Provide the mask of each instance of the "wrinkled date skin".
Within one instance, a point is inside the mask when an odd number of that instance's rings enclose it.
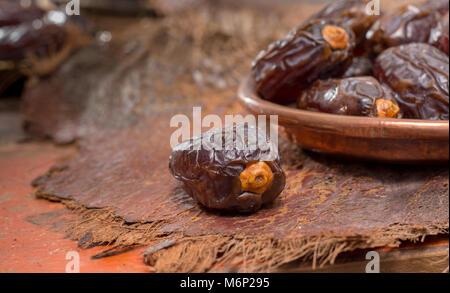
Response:
[[[369,58],[362,56],[358,56],[360,57],[354,57],[350,66],[345,72],[342,77],[345,78],[349,77],[364,76],[368,76],[372,75],[373,66],[373,62]]]
[[[295,101],[300,91],[319,78],[325,78],[342,75],[351,63],[353,50],[355,46],[355,39],[354,34],[349,28],[330,21],[319,20],[295,29],[284,39],[271,44],[266,50],[261,52],[253,63],[252,72],[258,93],[265,99],[282,104],[286,104]]]
[[[205,132],[200,136],[183,142],[174,148],[169,160],[169,168],[171,173],[177,180],[181,181],[186,192],[206,207],[214,209],[246,213],[255,212],[264,204],[271,202],[281,193],[285,185],[285,175],[281,167],[278,152],[274,143],[261,135],[261,131],[254,127],[246,127],[243,123],[226,128]],[[234,147],[225,148],[225,141],[233,141],[233,136],[235,143]],[[259,141],[260,143],[256,145],[250,141]],[[247,141],[249,146],[244,147]]]
[[[22,23],[31,21],[35,19],[43,17],[45,11],[40,8],[32,1],[26,6],[24,2],[28,1],[10,0],[0,0],[0,27],[4,26],[8,26],[17,25]]]
[[[301,109],[335,114],[346,115],[376,117],[400,118],[401,114],[397,105],[394,93],[388,88],[380,84],[375,78],[368,76],[356,77],[340,79],[318,80],[312,86],[302,93],[298,100],[298,107]]]
[[[434,47],[428,44],[422,43],[413,43],[388,49],[378,56],[374,65],[374,75],[381,82],[386,84],[398,94],[398,103],[406,118],[411,118],[433,120],[449,120],[449,58],[445,53]]]
[[[438,25],[443,15],[447,13],[449,9],[449,4],[448,0],[431,0],[419,6],[409,5],[404,6],[394,11],[385,14],[377,20],[366,34],[367,42],[367,51],[371,51],[373,55],[379,54],[384,50],[390,47],[416,42],[428,42],[431,30]]]
[[[447,13],[447,14],[443,16],[441,20],[435,28],[433,28],[430,34],[429,43],[436,47],[442,51],[449,55],[449,13]]]
[[[51,54],[51,50],[57,51],[61,48],[66,36],[65,32],[59,27],[53,24],[45,24],[41,27],[37,28],[33,27],[32,23],[27,23],[17,26],[9,26],[0,28],[0,60],[10,60],[15,61],[24,59],[28,51],[39,56],[47,56]],[[15,35],[20,32],[24,33],[17,38],[12,37]]]
[[[21,24],[0,27],[0,60],[8,60],[15,61],[24,59],[27,53],[31,52],[38,56],[46,56],[50,55],[52,50],[56,51],[61,48],[66,37],[66,33],[63,27],[65,20],[62,22],[53,22],[52,17],[57,13],[61,14],[62,18],[60,19],[66,19],[62,12],[52,11],[40,18],[20,23]]]
[[[357,46],[364,43],[366,33],[372,25],[380,16],[374,15],[368,15],[366,12],[367,1],[359,0],[343,0],[341,1],[334,1],[323,9],[311,16],[306,23],[311,22],[309,21],[320,19],[333,20],[350,28],[355,34]]]

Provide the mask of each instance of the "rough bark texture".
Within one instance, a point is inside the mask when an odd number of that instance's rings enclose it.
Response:
[[[338,161],[311,154],[303,155],[297,150],[297,160],[284,162],[287,178],[287,187],[273,204],[250,216],[222,214],[202,208],[181,189],[179,184],[168,174],[167,159],[170,153],[170,146],[156,141],[168,141],[167,122],[162,116],[124,131],[114,131],[81,145],[80,155],[53,168],[48,174],[37,181],[38,188],[37,195],[46,198],[74,202],[82,206],[83,220],[73,226],[72,236],[79,240],[82,247],[113,242],[120,247],[135,244],[146,244],[155,240],[172,241],[169,247],[149,251],[146,256],[146,261],[158,271],[206,271],[218,263],[230,264],[243,257],[249,262],[242,269],[253,271],[263,271],[272,270],[282,264],[299,258],[312,259],[321,264],[332,262],[339,252],[356,249],[400,244],[399,240],[423,240],[424,236],[448,232],[448,167],[389,166]],[[284,157],[291,156],[295,148],[284,142],[282,149]]]
[[[80,154],[70,160],[53,167],[48,173],[35,181],[37,197],[61,201],[81,215],[81,219],[70,227],[72,238],[78,240],[81,248],[113,242],[119,251],[129,246],[152,244],[145,254],[145,262],[159,272],[190,271],[272,271],[293,260],[311,260],[314,266],[332,262],[340,252],[383,246],[398,246],[401,240],[421,241],[425,236],[448,232],[448,166],[398,166],[342,161],[302,152],[299,148],[285,141],[281,141],[282,158],[287,177],[286,189],[274,203],[250,216],[222,214],[202,208],[183,191],[168,172],[169,140],[174,128],[170,128],[169,119],[177,113],[192,114],[192,106],[201,106],[204,114],[245,113],[236,102],[235,89],[242,75],[249,72],[250,62],[259,50],[272,41],[281,37],[320,6],[310,5],[297,10],[290,8],[268,10],[263,13],[245,8],[219,9],[202,9],[173,17],[140,21],[114,31],[112,44],[97,44],[81,49],[54,75],[29,86],[24,99],[24,112],[28,129],[36,135],[52,138],[58,142],[69,142],[79,138]]]
[[[340,252],[361,248],[399,245],[401,240],[422,240],[425,236],[448,232],[448,167],[397,166],[339,161],[311,154],[306,155],[288,142],[281,144],[287,178],[286,188],[273,204],[250,216],[223,214],[204,209],[188,196],[168,172],[167,160],[171,150],[169,144],[170,130],[169,126],[170,115],[159,114],[130,128],[108,131],[80,142],[80,155],[67,162],[59,164],[35,182],[38,197],[64,201],[71,206],[76,205],[83,218],[72,226],[72,237],[78,240],[81,247],[114,243],[119,247],[168,240],[171,245],[158,249],[151,249],[146,255],[146,261],[158,271],[206,271],[223,266],[227,269],[234,263],[246,262],[239,270],[252,271],[271,271],[285,263],[300,258],[313,261],[314,265],[332,262]],[[204,114],[211,112],[223,114],[235,111],[236,107],[222,107],[222,98],[209,95],[211,103]]]

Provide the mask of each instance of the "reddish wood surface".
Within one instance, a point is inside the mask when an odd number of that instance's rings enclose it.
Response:
[[[3,226],[0,230],[0,273],[27,272],[47,272],[64,273],[68,262],[65,258],[67,251],[77,251],[80,255],[80,272],[103,272],[119,273],[124,272],[150,272],[149,268],[144,265],[142,254],[146,247],[136,249],[119,255],[98,259],[91,259],[92,256],[106,249],[106,247],[96,247],[85,250],[78,249],[75,241],[65,238],[65,234],[61,226],[69,220],[74,219],[75,215],[60,204],[43,200],[36,200],[32,194],[31,180],[43,173],[51,166],[62,158],[66,157],[76,150],[72,147],[55,147],[46,143],[31,143],[27,144],[0,145],[0,222]],[[378,251],[397,251],[390,266],[405,263],[405,257],[415,260],[410,265],[409,271],[420,270],[415,264],[422,257],[427,258],[434,255],[437,247],[440,251],[448,250],[448,238],[431,239],[423,244],[408,244],[399,249],[395,248],[383,248]],[[365,262],[362,253],[357,253],[349,257],[345,257],[335,265],[317,271],[332,272],[360,271]],[[300,269],[295,264],[285,271],[310,271],[312,267],[303,265]],[[437,269],[427,266],[425,271],[442,271],[442,263],[436,263]],[[400,271],[409,270],[403,264]],[[415,252],[414,256],[410,257],[411,251]],[[442,259],[442,251],[439,257]]]
[[[144,265],[141,253],[145,248],[136,249],[122,254],[101,259],[91,259],[92,256],[105,249],[105,247],[99,247],[83,250],[77,248],[77,243],[65,238],[65,234],[61,226],[69,220],[74,219],[75,215],[58,203],[51,202],[44,200],[36,200],[32,194],[31,180],[43,173],[60,158],[73,152],[75,148],[58,148],[49,144],[33,143],[28,144],[0,146],[0,222],[3,226],[0,230],[0,272],[4,273],[23,272],[47,272],[64,273],[68,262],[65,258],[68,251],[78,251],[80,255],[80,272],[109,272],[113,273],[126,272],[146,272],[150,270]]]

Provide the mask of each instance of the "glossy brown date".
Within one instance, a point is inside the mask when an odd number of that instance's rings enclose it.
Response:
[[[343,115],[363,116],[374,117],[401,118],[401,113],[397,104],[394,93],[388,88],[380,84],[374,77],[367,76],[355,77],[340,79],[318,80],[309,88],[302,93],[298,100],[298,108],[308,110]]]
[[[175,178],[183,183],[184,190],[203,205],[209,208],[247,213],[256,211],[264,204],[271,202],[281,193],[285,185],[285,175],[280,165],[280,160],[277,147],[274,143],[267,139],[258,128],[249,126],[245,124],[238,124],[227,128],[208,131],[199,136],[183,142],[173,149],[169,162],[169,168],[171,173]],[[227,142],[234,142],[228,145]]]
[[[15,61],[24,59],[27,53],[32,53],[38,56],[47,56],[51,54],[51,50],[57,51],[56,50],[60,49],[66,37],[65,31],[58,26],[53,24],[46,24],[42,23],[41,26],[35,27],[32,22],[14,26],[8,26],[0,28],[0,60],[13,60]]]
[[[415,42],[428,42],[430,36],[430,32],[439,22],[442,16],[448,12],[449,8],[449,4],[448,0],[431,0],[421,5],[405,5],[394,11],[388,12],[377,20],[366,34],[367,42],[367,51],[371,52],[375,55],[380,53],[387,48],[404,44]]]
[[[438,23],[436,27],[432,29],[430,35],[429,39],[429,43],[436,47],[442,51],[449,55],[449,13],[448,13],[442,17],[440,22]]]
[[[258,93],[265,99],[278,103],[284,104],[296,101],[299,92],[317,79],[341,75],[351,63],[354,46],[354,33],[348,28],[329,21],[320,20],[311,22],[305,26],[296,28],[284,39],[271,44],[265,51],[260,52],[252,66],[252,73]]]
[[[55,9],[47,12],[39,18],[31,19],[25,18],[19,19],[26,21],[13,25],[4,26],[0,27],[0,60],[18,61],[26,58],[28,54],[32,54],[37,57],[46,57],[56,53],[64,44],[67,38],[66,28],[69,18],[62,10]],[[33,14],[27,16],[32,18]]]
[[[360,56],[358,57],[354,57],[351,64],[347,70],[345,72],[342,77],[344,78],[351,77],[364,76],[368,76],[372,75],[373,66],[373,62],[368,58],[366,57]]]
[[[36,5],[36,1],[4,0],[0,0],[0,27],[5,26],[17,25],[22,23],[27,22],[43,17],[46,12]]]
[[[318,12],[309,17],[305,24],[311,21],[319,19],[333,20],[350,28],[355,34],[357,47],[365,41],[365,35],[368,30],[377,19],[380,16],[374,15],[369,15],[366,11],[367,1],[361,0],[342,0],[338,1],[334,1]]]
[[[374,75],[381,82],[386,84],[397,93],[397,100],[400,108],[403,112],[405,118],[411,118],[433,120],[449,120],[449,58],[445,53],[434,47],[428,44],[422,43],[412,43],[388,49],[379,55],[374,65]]]

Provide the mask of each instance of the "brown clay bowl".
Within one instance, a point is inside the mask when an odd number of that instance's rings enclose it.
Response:
[[[252,79],[248,77],[242,81],[238,93],[239,98],[242,103],[253,115],[277,115],[281,133],[289,140],[308,150],[346,157],[395,163],[447,163],[449,158],[449,121],[433,121],[409,119],[399,119],[375,118],[329,114],[302,110],[276,104],[260,98],[257,93]]]

